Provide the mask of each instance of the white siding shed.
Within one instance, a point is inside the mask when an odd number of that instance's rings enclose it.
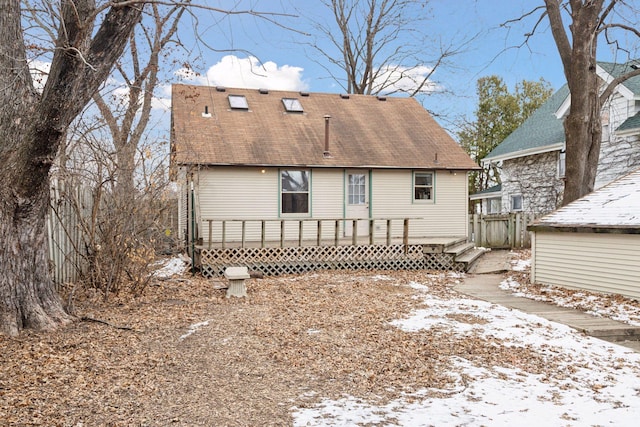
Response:
[[[592,291],[618,294],[640,300],[640,170],[627,175],[592,193],[554,212],[535,221],[528,229],[533,232],[532,241],[532,263],[531,282]]]

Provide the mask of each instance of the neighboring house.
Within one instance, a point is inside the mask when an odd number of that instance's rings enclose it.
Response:
[[[475,205],[475,213],[480,214],[497,214],[502,213],[502,185],[498,184],[485,190],[470,195],[470,201],[481,201]]]
[[[619,294],[640,300],[640,170],[637,170],[533,222],[529,229],[532,233],[532,256],[531,279],[533,283]]]
[[[468,236],[468,171],[479,168],[463,150],[435,121],[414,98],[403,98],[244,89],[182,85],[174,85],[172,92],[171,173],[181,189],[179,221],[183,235],[188,239],[188,229],[193,221],[199,240],[208,241],[208,220],[217,219],[410,218],[410,236]],[[261,230],[246,230],[246,240],[259,240]],[[344,221],[341,235],[350,235],[350,221]],[[357,234],[366,235],[369,229],[364,221]],[[220,230],[216,229],[211,238],[219,238]],[[392,226],[402,229],[402,221]],[[193,201],[189,198],[193,187]]]
[[[565,166],[565,140],[563,120],[568,113],[571,100],[566,84],[554,94],[518,128],[482,160],[482,164],[494,164],[500,166],[501,188],[482,195],[483,211],[487,210],[486,202],[500,197],[502,212],[523,211],[536,214],[551,212],[559,206],[563,197]],[[601,152],[595,185],[596,189],[627,173],[640,167],[640,77],[634,77],[618,86],[608,101],[603,105],[601,117],[603,127]],[[635,67],[635,63],[617,64],[599,62],[596,70],[604,83],[626,73]]]

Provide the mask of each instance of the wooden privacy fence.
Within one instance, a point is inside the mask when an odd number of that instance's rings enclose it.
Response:
[[[531,244],[530,234],[527,230],[527,225],[532,222],[535,214],[519,212],[517,213],[490,215],[476,214],[470,215],[469,240],[475,243],[477,247],[496,248],[528,248]]]
[[[52,269],[52,277],[57,286],[77,280],[85,268],[86,260],[84,249],[84,236],[81,221],[81,216],[91,216],[93,205],[93,199],[89,190],[83,187],[65,188],[64,184],[59,182],[53,182],[51,192],[51,204],[47,224],[50,268]]]

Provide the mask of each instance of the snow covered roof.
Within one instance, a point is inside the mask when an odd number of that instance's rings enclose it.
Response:
[[[640,169],[612,182],[605,186],[539,219],[529,226],[529,230],[536,231],[548,229],[574,229],[570,231],[593,232],[610,232],[614,229],[621,233],[640,233]]]

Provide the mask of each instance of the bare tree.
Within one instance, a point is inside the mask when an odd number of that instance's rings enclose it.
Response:
[[[366,94],[381,94],[406,93],[411,96],[432,91],[437,87],[431,79],[435,71],[457,52],[450,44],[440,44],[435,52],[431,52],[433,56],[429,58],[426,52],[433,48],[434,41],[429,39],[424,28],[429,19],[428,1],[418,3],[412,0],[323,0],[324,5],[333,13],[333,23],[314,22],[313,26],[317,35],[314,41],[309,43],[315,53],[322,59],[317,61],[347,93]]]
[[[0,332],[13,335],[25,328],[48,330],[73,320],[65,310],[54,288],[49,269],[45,221],[49,206],[49,174],[55,157],[66,136],[67,129],[105,81],[127,45],[136,26],[140,22],[145,5],[155,1],[115,0],[73,0],[43,1],[31,12],[21,9],[21,0],[0,0],[0,142],[1,179],[3,184],[0,190],[0,326]],[[37,90],[29,68],[31,58],[26,47],[32,48],[32,40],[28,44],[23,30],[34,30],[33,36],[44,44],[35,48],[49,53],[50,69],[41,93]],[[264,14],[250,10],[233,12],[207,7],[211,10],[228,14],[249,14],[271,20],[275,14]],[[54,46],[45,46],[49,40],[54,40]]]
[[[100,8],[91,0],[62,1],[58,13],[57,41],[47,82],[41,95],[35,91],[28,64],[21,19],[20,0],[0,0],[0,136],[3,142],[0,150],[0,161],[3,165],[0,175],[3,185],[0,190],[0,248],[0,325],[2,332],[15,335],[23,328],[49,329],[70,320],[53,287],[48,264],[45,220],[49,204],[49,171],[67,128],[109,74],[112,66],[122,53],[129,37],[141,15],[141,4],[113,0]]]
[[[117,162],[117,187],[120,195],[133,197],[135,188],[134,184],[135,156],[150,119],[155,89],[159,81],[160,55],[168,44],[177,43],[174,37],[185,9],[184,5],[165,7],[152,3],[147,9],[149,16],[143,19],[129,39],[129,45],[122,60],[116,63],[115,69],[126,85],[127,94],[125,99],[113,99],[113,103],[106,99],[109,96],[97,91],[93,97],[110,132],[115,149]]]
[[[629,67],[628,72],[607,83],[604,90],[601,90],[602,80],[596,75],[596,66],[599,41],[604,41],[619,53],[619,57],[628,56],[630,47],[626,39],[639,37],[638,22],[638,11],[633,1],[615,0],[544,0],[544,13],[548,19],[557,48],[560,55],[571,96],[571,103],[569,113],[564,122],[566,143],[566,180],[563,203],[566,204],[592,191],[594,187],[602,137],[601,110],[603,104],[611,95],[617,85],[634,76],[640,75],[640,70]]]

